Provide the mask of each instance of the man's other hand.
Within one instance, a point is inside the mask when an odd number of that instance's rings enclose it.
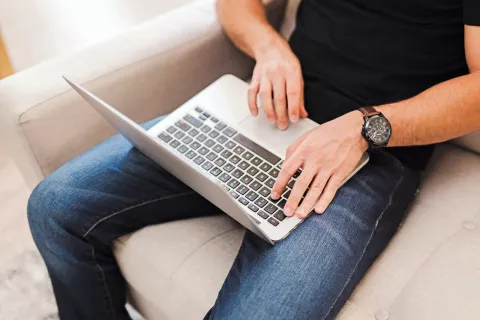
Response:
[[[300,63],[286,42],[278,40],[256,56],[256,64],[248,93],[248,102],[251,114],[254,116],[258,115],[257,94],[269,123],[275,123],[279,129],[284,130],[288,128],[288,118],[293,123],[297,122],[299,118],[304,118],[308,116],[304,106],[304,87]]]
[[[354,169],[369,146],[361,135],[361,129],[363,122],[362,114],[358,111],[354,111],[321,125],[298,138],[287,150],[286,158],[272,190],[271,198],[278,199],[283,192],[291,177],[301,168],[302,172],[297,178],[290,195],[284,208],[285,215],[290,216],[296,213],[299,218],[305,218],[315,206],[315,211],[320,214],[324,212],[334,197],[336,192],[342,183]],[[300,201],[305,192],[309,186],[308,192],[300,205]]]

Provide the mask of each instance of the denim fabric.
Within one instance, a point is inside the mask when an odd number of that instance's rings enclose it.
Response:
[[[149,225],[175,220],[223,213],[170,174],[131,146],[123,137],[117,135],[67,163],[38,185],[31,195],[28,206],[28,217],[34,239],[46,263],[53,286],[61,319],[130,319],[125,309],[126,285],[112,252],[112,242],[119,237]],[[333,202],[323,215],[312,215],[287,238],[273,247],[247,232],[237,257],[212,309],[206,317],[210,319],[332,319],[341,308],[359,281],[396,231],[414,197],[419,181],[419,173],[406,168],[396,159],[387,153],[376,152],[371,155],[370,163],[341,188]],[[161,119],[156,119],[144,126],[148,128]]]

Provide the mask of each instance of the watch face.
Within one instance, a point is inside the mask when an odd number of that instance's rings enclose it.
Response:
[[[365,126],[365,130],[367,135],[372,141],[376,145],[382,145],[387,143],[391,135],[391,128],[390,124],[387,119],[381,116],[372,116],[367,122]]]

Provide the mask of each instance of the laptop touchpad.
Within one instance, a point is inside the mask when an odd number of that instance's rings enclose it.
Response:
[[[260,144],[280,155],[284,156],[288,146],[304,133],[316,127],[318,124],[309,119],[303,119],[294,124],[289,122],[289,129],[282,131],[277,128],[275,124],[270,124],[267,120],[262,109],[260,109],[257,117],[249,116],[240,121],[239,125],[243,133]]]

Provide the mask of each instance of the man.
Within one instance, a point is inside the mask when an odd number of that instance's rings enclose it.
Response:
[[[218,14],[226,32],[237,46],[257,61],[249,92],[249,106],[253,115],[258,114],[257,95],[269,120],[283,130],[291,123],[308,116],[322,125],[299,138],[287,151],[287,159],[272,190],[272,198],[278,197],[289,179],[299,168],[303,169],[285,207],[285,214],[305,217],[312,209],[316,211],[288,237],[273,248],[248,232],[208,319],[331,319],[336,315],[368,268],[393,235],[414,197],[419,181],[419,173],[426,165],[433,149],[431,145],[480,129],[480,27],[480,3],[476,0],[370,0],[304,0],[298,12],[297,27],[288,45],[268,24],[260,0],[218,0]],[[62,319],[129,319],[124,307],[126,286],[112,253],[112,240],[150,224],[219,213],[216,208],[136,150],[118,135],[64,165],[36,188],[30,200],[28,210],[32,232],[49,270]],[[339,185],[368,148],[372,148],[370,163],[340,189]],[[362,134],[362,127],[377,111],[382,113],[373,131]],[[365,116],[357,109],[374,105],[376,110],[365,108]],[[310,188],[304,200],[299,201],[310,183]]]

